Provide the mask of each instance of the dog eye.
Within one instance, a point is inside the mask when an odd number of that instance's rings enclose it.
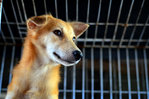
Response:
[[[73,41],[77,40],[76,39],[76,37],[73,37]]]
[[[54,30],[53,33],[58,36],[62,36],[62,32],[59,30]]]

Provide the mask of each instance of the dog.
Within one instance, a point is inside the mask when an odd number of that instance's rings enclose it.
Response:
[[[23,53],[20,61],[14,68],[12,74],[13,72],[13,77],[11,82],[8,86],[7,94],[5,99],[58,99],[58,96],[59,92],[58,87],[60,80],[60,69],[61,65],[68,66],[70,66],[78,63],[81,59],[83,55],[79,48],[75,45],[75,40],[81,35],[88,29],[89,25],[82,22],[76,22],[74,21],[70,22],[66,22],[60,19],[58,19],[54,17],[50,14],[47,15],[35,16],[28,19],[26,23],[27,25],[27,36],[25,39]]]

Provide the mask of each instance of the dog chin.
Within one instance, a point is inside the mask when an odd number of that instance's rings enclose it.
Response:
[[[53,56],[53,60],[57,63],[65,66],[71,66],[77,64],[80,60],[73,62],[63,60],[58,58],[59,57]]]
[[[70,66],[75,65],[80,61],[77,61],[73,63],[67,63],[61,64],[65,66]]]
[[[56,62],[65,66],[71,66],[76,64],[80,61],[70,62],[58,59],[56,59]]]

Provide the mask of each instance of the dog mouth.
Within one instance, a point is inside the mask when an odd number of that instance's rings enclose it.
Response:
[[[74,62],[66,60],[64,60],[55,52],[53,52],[54,56],[58,59],[62,61],[66,62],[70,64],[73,64]]]
[[[61,57],[55,52],[52,53],[59,59],[61,59]]]

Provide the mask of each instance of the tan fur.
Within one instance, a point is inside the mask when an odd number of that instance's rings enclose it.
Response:
[[[65,53],[66,53],[67,49],[69,51],[73,49],[78,49],[75,44],[72,40],[72,37],[75,35],[73,31],[74,31],[72,26],[68,23],[61,20],[55,18],[50,15],[44,15],[42,16],[32,17],[27,21],[28,31],[27,37],[25,39],[23,54],[21,59],[18,65],[16,65],[13,71],[13,77],[11,83],[9,84],[6,99],[58,99],[58,93],[59,93],[58,89],[58,85],[60,81],[60,74],[59,70],[60,70],[61,63],[58,63],[51,59],[49,57],[46,52],[46,50],[47,46],[43,43],[47,36],[50,35],[50,44],[53,44],[58,47],[59,50]],[[62,39],[59,38],[53,34],[48,34],[51,33],[54,29],[58,29],[56,28],[63,28],[64,36]],[[29,23],[29,21],[32,21],[36,23]],[[86,29],[80,32],[80,33],[84,32]],[[69,48],[68,45],[72,45]]]

